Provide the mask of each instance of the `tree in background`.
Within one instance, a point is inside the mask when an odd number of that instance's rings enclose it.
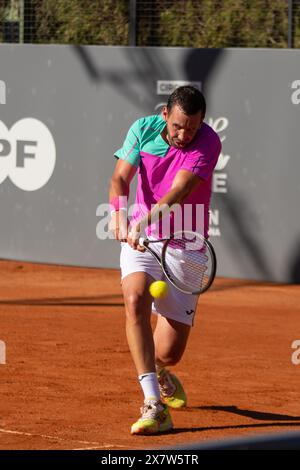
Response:
[[[294,47],[296,48],[300,48],[300,2],[294,5]]]
[[[20,11],[20,4],[19,0],[0,0],[0,41],[17,42],[19,41]]]
[[[151,20],[156,32],[155,38],[158,45],[171,46],[206,47],[287,47],[287,35],[288,23],[287,0],[225,0],[176,0],[167,4],[161,0],[152,0],[153,10],[158,12],[155,21]],[[153,28],[148,27],[144,18],[144,23],[139,30],[139,45],[153,41]]]
[[[127,45],[128,41],[129,1],[124,0],[32,0],[31,3],[35,10],[36,22],[36,42],[42,43],[81,44]]]
[[[287,47],[288,19],[288,0],[141,0],[137,0],[137,16],[138,46],[225,47]],[[22,0],[25,15],[24,42],[76,44],[129,45],[129,12],[130,0]],[[21,0],[0,0],[0,41],[4,40],[3,28],[4,24],[16,9],[14,5],[21,4]],[[300,0],[294,0],[294,47],[300,47]]]

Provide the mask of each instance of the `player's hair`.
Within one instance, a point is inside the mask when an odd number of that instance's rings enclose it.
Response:
[[[167,104],[167,109],[169,113],[170,113],[175,105],[178,105],[181,109],[186,115],[193,115],[201,111],[204,119],[206,111],[206,102],[204,97],[200,90],[190,85],[177,87],[169,97]]]

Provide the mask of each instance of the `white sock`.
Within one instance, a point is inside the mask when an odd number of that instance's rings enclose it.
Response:
[[[152,373],[147,373],[139,375],[138,378],[144,394],[145,400],[151,398],[156,400],[160,400],[160,394],[158,382],[156,373],[154,372],[150,372]]]

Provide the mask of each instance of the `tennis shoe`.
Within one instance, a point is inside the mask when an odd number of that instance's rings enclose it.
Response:
[[[131,430],[131,434],[142,435],[151,435],[160,433],[168,431],[172,429],[173,425],[169,411],[167,406],[159,401],[155,399],[148,399],[144,401],[144,404],[141,408],[141,418],[132,425]]]
[[[175,375],[170,373],[167,369],[162,369],[158,374],[158,378],[159,386],[162,402],[172,408],[177,409],[181,408],[186,407],[187,403],[187,398],[185,392],[181,383]]]

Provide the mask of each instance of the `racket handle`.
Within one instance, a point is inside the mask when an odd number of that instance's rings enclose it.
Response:
[[[144,246],[144,244],[146,240],[146,238],[142,237],[140,237],[139,240],[139,244],[140,246]]]

